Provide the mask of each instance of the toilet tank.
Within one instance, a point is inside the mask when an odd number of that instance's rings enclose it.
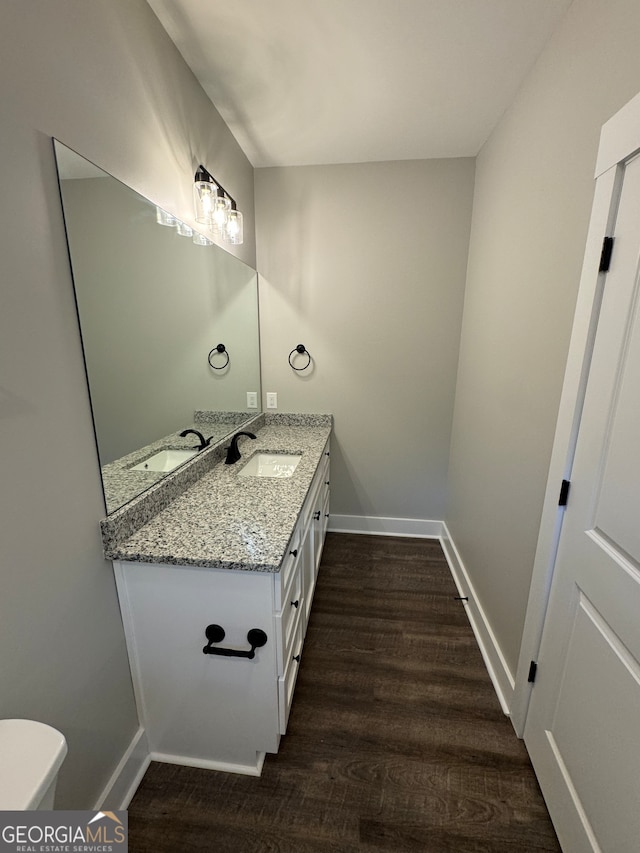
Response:
[[[58,772],[67,752],[66,740],[61,733],[49,725],[34,720],[9,719],[0,721],[0,810],[52,810]]]

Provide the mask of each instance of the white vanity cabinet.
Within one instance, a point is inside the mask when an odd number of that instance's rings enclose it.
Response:
[[[280,737],[286,730],[326,530],[329,501],[329,446],[328,441],[277,573],[184,566],[174,566],[136,562],[114,562],[114,566],[138,709],[153,760],[259,775],[265,752],[277,752]],[[254,658],[204,654],[204,647],[250,651],[247,633],[256,628],[268,635],[266,644],[255,649]],[[226,634],[219,642],[208,643],[205,631],[210,624],[220,626]]]

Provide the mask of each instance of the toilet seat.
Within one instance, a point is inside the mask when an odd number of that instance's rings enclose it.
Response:
[[[28,810],[37,809],[45,795],[54,781],[67,752],[66,740],[60,732],[48,725],[37,721],[18,719],[0,720],[0,810]]]

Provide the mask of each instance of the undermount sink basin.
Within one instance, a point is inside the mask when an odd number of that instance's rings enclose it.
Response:
[[[239,477],[256,477],[287,478],[292,476],[301,458],[301,455],[293,455],[269,453],[254,453],[239,472]]]
[[[194,449],[166,449],[156,453],[142,462],[130,467],[130,470],[141,471],[165,472],[170,472],[190,459],[197,455],[198,451]]]

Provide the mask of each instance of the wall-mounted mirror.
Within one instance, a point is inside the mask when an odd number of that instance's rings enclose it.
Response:
[[[158,224],[156,206],[55,139],[60,188],[100,463],[108,513],[113,511],[156,482],[165,473],[134,468],[152,450],[165,446],[191,447],[199,442],[191,435],[182,440],[177,433],[194,426],[215,442],[222,439],[259,412],[246,406],[248,391],[261,401],[256,271],[216,245],[196,245],[190,236],[181,236],[176,228]],[[214,348],[223,343],[226,352],[221,354]]]

